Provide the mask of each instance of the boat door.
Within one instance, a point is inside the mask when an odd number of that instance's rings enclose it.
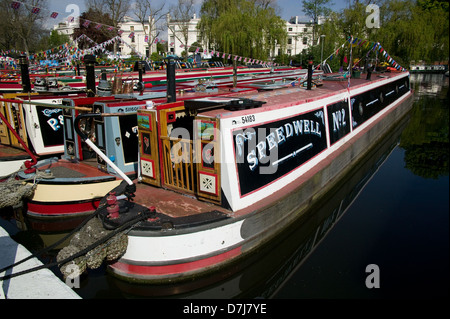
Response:
[[[143,182],[159,187],[161,186],[161,181],[160,166],[158,146],[158,139],[157,120],[156,122],[157,114],[155,110],[143,110],[138,110],[137,119],[139,134],[140,164],[139,162]]]
[[[143,182],[153,185],[163,187],[195,196],[201,199],[221,204],[220,173],[220,154],[219,119],[193,115],[185,109],[183,102],[176,102],[165,105],[163,109],[153,110],[138,110],[138,121],[141,161],[141,172]]]
[[[220,146],[219,123],[219,119],[207,117],[198,116],[195,118],[194,129],[194,152],[196,155],[195,163],[196,161],[197,194],[197,198],[215,202],[221,204],[220,162]]]
[[[30,147],[29,143],[26,129],[24,112],[20,100],[18,103],[6,102],[1,102],[4,106],[5,116],[8,121],[28,147]],[[11,146],[23,149],[23,147],[17,138],[13,134],[9,134],[9,143],[5,143]],[[17,97],[28,96],[28,93],[3,93],[3,98],[11,100],[15,99]],[[35,95],[38,93],[30,93],[30,95]],[[4,139],[6,140],[6,134]]]
[[[167,105],[165,109],[159,110],[160,130],[162,181],[163,186],[174,190],[189,194],[196,194],[195,164],[193,158],[193,144],[192,140],[193,130],[193,123],[194,117],[187,113],[182,102],[176,102]]]

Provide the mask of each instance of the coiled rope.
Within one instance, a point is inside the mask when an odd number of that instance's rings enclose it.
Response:
[[[41,171],[37,171],[32,178],[26,179],[16,179],[17,172],[13,173],[6,177],[1,178],[6,180],[0,183],[0,194],[2,194],[0,201],[0,209],[2,209],[10,206],[13,207],[22,204],[23,198],[30,198],[33,196],[39,179],[44,179],[53,178],[53,174]],[[31,181],[34,183],[27,183]]]
[[[77,258],[87,254],[91,251],[95,249],[99,246],[107,242],[108,240],[122,232],[125,232],[129,227],[130,229],[128,231],[136,224],[150,217],[150,212],[145,211],[145,212],[140,213],[133,219],[125,223],[99,240],[95,242],[83,249],[71,255],[66,258],[53,263],[45,264],[29,269],[19,272],[7,275],[0,277],[0,280],[5,280],[22,275],[36,271],[41,269],[48,268],[59,265],[64,265],[70,262],[75,260]],[[18,262],[13,265],[8,266],[0,270],[0,272],[15,266],[33,257],[30,256]],[[49,248],[43,249],[48,250]]]

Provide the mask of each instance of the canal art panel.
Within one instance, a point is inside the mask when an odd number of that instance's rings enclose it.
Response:
[[[45,147],[57,145],[62,145],[64,142],[63,128],[62,130],[63,120],[62,109],[48,108],[40,106],[36,106],[37,113],[41,131],[42,135],[43,143]]]
[[[233,132],[236,161],[241,197],[269,184],[279,178],[295,169],[327,148],[324,113],[322,108],[316,110],[281,120],[247,128],[243,130],[237,130]]]
[[[403,95],[409,92],[409,78],[404,78],[360,94],[351,98],[352,117],[353,117],[352,121],[353,129],[360,125],[397,99]]]
[[[330,144],[332,145],[346,135],[350,133],[350,118],[348,104],[346,101],[341,101],[327,106],[328,123],[330,135]]]

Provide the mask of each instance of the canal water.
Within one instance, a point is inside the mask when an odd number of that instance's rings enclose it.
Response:
[[[360,165],[351,175],[345,178],[281,237],[242,262],[231,266],[216,275],[180,285],[155,286],[131,284],[116,279],[107,272],[104,266],[81,277],[80,288],[73,288],[81,297],[87,299],[116,298],[202,298],[329,299],[405,299],[448,298],[449,294],[449,101],[448,90],[449,78],[440,74],[412,74],[411,85],[416,92],[412,111]],[[45,225],[35,230],[15,231],[13,237],[34,252],[63,236],[65,231],[59,231],[53,226]],[[50,254],[43,257],[44,262],[54,261],[54,255]],[[1,223],[12,224],[3,218]]]

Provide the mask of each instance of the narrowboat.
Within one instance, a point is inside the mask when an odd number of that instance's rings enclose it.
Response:
[[[27,213],[33,215],[71,216],[80,212],[95,215],[101,222],[105,230],[123,232],[124,226],[133,225],[124,232],[126,239],[120,258],[109,262],[109,270],[120,279],[150,283],[169,283],[188,280],[224,267],[253,252],[279,234],[302,216],[306,208],[355,167],[358,163],[411,109],[412,99],[408,72],[384,73],[370,79],[323,80],[320,86],[312,86],[312,72],[308,72],[308,85],[269,83],[220,95],[194,95],[181,100],[172,99],[174,88],[169,84],[166,103],[154,104],[145,100],[110,97],[92,97],[63,100],[63,104],[75,106],[92,105],[93,113],[81,114],[74,108],[64,110],[65,156],[61,160],[51,159],[44,165],[37,165],[37,170],[54,174],[52,178],[39,181],[33,198],[27,202]],[[33,176],[22,172],[24,180]]]
[[[126,231],[126,243],[122,256],[109,264],[109,271],[123,280],[160,284],[189,280],[222,268],[253,252],[279,234],[302,216],[306,208],[354,168],[358,161],[386,135],[410,110],[412,102],[408,71],[380,75],[370,80],[352,79],[350,87],[348,81],[324,81],[322,86],[310,89],[299,86],[246,93],[241,95],[206,97],[156,105],[153,109],[137,108],[138,175],[134,182],[122,172],[123,181],[112,187],[108,196],[101,201],[96,212],[105,229],[114,231],[136,219],[132,227]],[[98,113],[77,117],[73,124],[84,142],[94,146],[80,123],[89,118],[98,122],[108,119]],[[103,155],[106,162],[112,157]],[[123,143],[123,135],[116,144]],[[114,171],[120,169],[113,164]]]
[[[190,279],[225,266],[250,253],[273,238],[301,216],[306,207],[327,189],[337,182],[342,174],[348,173],[361,157],[383,137],[410,110],[412,99],[408,72],[389,74],[370,81],[354,79],[349,89],[344,82],[324,82],[324,86],[311,91],[298,87],[262,92],[236,98],[222,97],[191,100],[162,105],[153,110],[138,110],[140,150],[141,182],[137,184],[132,198],[119,200],[119,215],[110,214],[107,205],[99,208],[105,227],[112,229],[140,214],[147,214],[148,218],[135,225],[127,234],[128,241],[126,251],[120,259],[109,265],[109,269],[117,276],[126,280],[159,283]]]
[[[140,165],[138,160],[139,152],[137,129],[137,113],[139,109],[151,107],[167,102],[171,95],[178,101],[215,96],[237,96],[250,92],[257,92],[256,88],[246,87],[225,87],[225,85],[206,85],[206,83],[198,83],[177,91],[178,86],[173,80],[169,89],[170,93],[155,91],[145,91],[138,93],[122,89],[115,95],[110,87],[108,95],[102,90],[102,96],[68,96],[60,98],[61,112],[58,116],[59,120],[57,127],[64,132],[64,152],[61,158],[48,158],[37,163],[34,167],[40,172],[49,171],[45,178],[37,178],[32,174],[21,172],[20,177],[37,181],[34,196],[27,202],[26,213],[30,218],[78,218],[83,215],[90,215],[96,210],[101,198],[107,194],[110,189],[120,184],[120,176],[99,156],[76,133],[74,124],[78,115],[88,112],[105,114],[103,119],[84,118],[82,122],[83,129],[89,137],[107,156],[122,171],[131,178],[135,178],[140,170]],[[305,74],[305,70],[281,72],[253,79],[261,81],[280,81],[282,77],[291,79]],[[284,81],[284,86],[291,86],[288,81]],[[127,83],[123,82],[121,86],[125,87]],[[100,94],[100,84],[97,88]]]

